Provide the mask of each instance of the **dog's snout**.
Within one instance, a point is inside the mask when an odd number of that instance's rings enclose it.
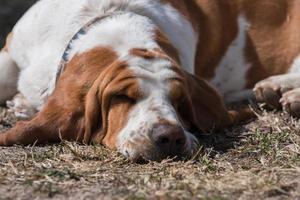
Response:
[[[186,142],[186,138],[183,130],[180,126],[172,125],[158,124],[153,127],[152,132],[152,137],[151,137],[153,141],[156,146],[161,152],[162,153],[170,155],[179,151],[184,147]]]

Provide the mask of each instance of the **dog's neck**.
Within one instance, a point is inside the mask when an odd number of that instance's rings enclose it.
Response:
[[[91,27],[89,31],[84,35],[80,36],[78,39],[73,42],[72,47],[69,54],[69,60],[74,56],[88,51],[94,48],[99,47],[108,47],[112,49],[117,53],[120,58],[128,56],[131,49],[136,48],[151,49],[158,48],[155,38],[154,31],[156,27],[149,18],[139,15],[132,13],[125,13],[123,14],[109,17]]]
[[[82,54],[97,48],[108,48],[115,52],[118,57],[118,60],[123,61],[127,61],[134,60],[132,52],[133,49],[142,49],[152,51],[158,51],[163,54],[168,58],[180,64],[180,56],[177,50],[170,41],[165,33],[164,33],[147,17],[129,12],[124,14],[113,15],[97,23],[87,31],[84,35],[80,35],[76,40],[72,41],[70,49],[68,53],[68,60],[72,60],[74,56]]]

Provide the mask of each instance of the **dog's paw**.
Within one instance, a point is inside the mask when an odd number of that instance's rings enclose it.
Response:
[[[8,112],[9,112],[15,115],[18,119],[22,119],[22,120],[26,119],[30,119],[37,111],[32,107],[25,97],[21,94],[17,94],[11,101],[7,101],[6,104],[8,108]]]
[[[285,84],[285,82],[280,80],[275,77],[271,77],[269,78],[259,82],[255,85],[254,90],[253,90],[257,100],[260,102],[266,103],[269,107],[276,109],[280,108],[281,107],[280,100],[283,94],[292,89],[294,89],[289,85],[291,84]]]
[[[281,97],[280,103],[281,103],[284,110],[290,114],[295,117],[300,118],[300,88],[299,88],[292,90],[283,94],[282,99]]]
[[[264,80],[265,81],[260,82],[254,86],[254,93],[257,100],[257,101],[265,103],[270,107],[275,109],[280,107],[280,105],[279,101],[281,97],[281,89],[279,85],[275,83]]]

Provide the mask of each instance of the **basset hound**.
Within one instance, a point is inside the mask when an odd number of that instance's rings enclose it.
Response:
[[[87,144],[101,144],[111,149],[116,150],[133,160],[160,160],[167,157],[179,157],[191,155],[197,149],[198,135],[229,126],[253,116],[251,109],[245,108],[237,110],[228,109],[227,104],[254,97],[274,108],[282,108],[297,118],[300,114],[300,0],[124,0],[39,0],[18,22],[9,36],[0,56],[0,103],[4,103],[15,95],[18,91],[26,98],[22,100],[38,111],[30,120],[17,123],[12,129],[0,134],[0,146],[19,144],[25,145],[39,143],[58,142],[62,139]]]

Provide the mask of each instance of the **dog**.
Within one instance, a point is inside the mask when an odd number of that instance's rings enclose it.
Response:
[[[30,120],[18,122],[12,129],[0,134],[0,145],[7,146],[18,144],[27,145],[37,143],[58,142],[62,139],[87,144],[101,144],[113,150],[117,150],[134,161],[142,159],[149,160],[159,160],[169,157],[181,157],[190,156],[197,148],[197,136],[238,123],[254,116],[250,108],[229,109],[227,105],[253,97],[275,109],[282,108],[294,116],[300,117],[300,12],[300,2],[296,0],[180,0],[40,0],[21,18],[7,38],[6,44],[0,55],[0,103],[4,104],[18,92],[24,96],[23,103],[38,111]]]

